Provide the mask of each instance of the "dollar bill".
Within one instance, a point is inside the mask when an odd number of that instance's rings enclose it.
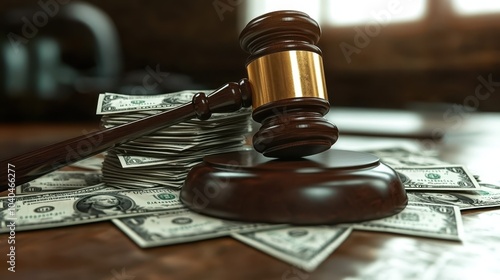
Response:
[[[244,232],[270,228],[283,227],[283,225],[259,224],[245,223],[219,219],[195,213],[187,209],[175,209],[156,214],[145,215],[115,219],[111,221],[138,245],[143,248],[175,244],[209,239],[228,235],[237,232]]]
[[[479,183],[480,188],[474,191],[464,192],[409,192],[407,193],[409,201],[415,202],[434,203],[459,206],[458,207],[462,210],[483,208],[500,206],[500,186],[494,184],[484,183]]]
[[[191,102],[192,98],[198,91],[181,91],[179,92],[156,95],[126,95],[114,93],[108,93],[100,94],[98,100],[98,104],[96,112],[97,115],[131,112],[143,110],[168,109]],[[203,91],[202,92],[208,93],[211,91]]]
[[[254,232],[232,234],[232,237],[255,248],[306,271],[312,271],[318,267],[335,249],[339,247],[346,238],[350,235],[352,228],[348,227],[334,226],[318,226],[314,227],[308,226],[293,226],[280,229],[269,229],[253,231]]]
[[[397,172],[406,190],[444,190],[459,191],[476,190],[480,188],[476,180],[467,170],[463,165],[445,165],[443,166],[424,166],[402,167],[393,167]]]
[[[102,178],[100,172],[67,171],[66,171],[55,171],[24,184],[20,185],[16,187],[16,194],[21,195],[45,192],[52,192],[57,191],[72,190],[95,185],[100,184]]]
[[[160,188],[141,190],[116,190],[104,184],[75,191],[20,196],[15,198],[15,204],[6,197],[0,199],[0,232],[8,232],[7,223],[14,222],[16,226],[16,231],[65,226],[112,219],[113,218],[144,214],[184,207],[179,199],[179,192],[170,189]]]
[[[460,210],[457,206],[414,202],[410,202],[403,211],[393,216],[386,218],[352,225],[355,230],[362,230],[386,232],[442,239],[460,241],[463,235],[463,225]]]

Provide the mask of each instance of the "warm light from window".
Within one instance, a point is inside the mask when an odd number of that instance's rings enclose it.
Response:
[[[383,24],[412,21],[420,19],[424,16],[426,7],[426,0],[351,0],[347,1],[343,0],[331,0],[327,2],[327,9],[328,15],[324,17],[330,23],[334,25],[356,25],[373,22],[378,22]]]
[[[496,13],[500,12],[500,1],[484,0],[454,0],[453,3],[454,9],[460,14],[466,15],[470,15],[490,13]]]
[[[246,10],[244,20],[244,25],[254,18],[266,13],[279,10],[296,10],[304,12],[317,21],[320,22],[320,18],[321,4],[322,0],[306,0],[308,1],[300,0],[259,0],[257,1],[245,1],[246,6]]]
[[[386,24],[413,21],[420,19],[425,15],[427,1],[437,1],[435,0],[261,0],[249,1],[243,1],[245,5],[242,28],[252,19],[265,13],[278,10],[298,10],[304,12],[323,25],[351,25],[368,24],[371,22],[377,22],[384,25]]]

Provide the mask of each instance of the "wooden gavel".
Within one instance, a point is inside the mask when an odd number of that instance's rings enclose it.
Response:
[[[253,109],[252,118],[263,125],[253,137],[254,148],[265,156],[277,158],[291,159],[316,154],[329,149],[338,139],[338,128],[323,118],[330,108],[327,96],[322,60],[321,51],[316,45],[321,32],[318,24],[306,14],[295,11],[279,11],[263,15],[251,21],[240,34],[241,47],[250,54],[246,65],[249,78],[236,82],[227,83],[210,94],[198,93],[193,97],[192,102],[141,120],[74,138],[8,159],[0,161],[0,191],[6,190],[9,186],[22,184],[55,170],[118,145],[191,118],[208,119],[212,113],[231,112],[252,105]],[[15,166],[15,180],[7,175],[8,166]]]

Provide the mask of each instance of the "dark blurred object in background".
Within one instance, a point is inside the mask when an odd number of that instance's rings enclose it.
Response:
[[[98,120],[94,115],[98,92],[109,91],[137,94],[145,94],[174,91],[186,89],[215,88],[228,81],[235,81],[246,76],[245,63],[247,56],[240,48],[238,38],[240,30],[248,19],[269,9],[304,7],[303,11],[314,10],[320,15],[323,33],[319,45],[323,52],[325,74],[330,100],[333,106],[429,110],[440,115],[451,110],[456,114],[475,111],[500,111],[500,36],[500,12],[464,14],[456,9],[457,0],[351,0],[272,1],[192,0],[188,1],[160,0],[141,1],[89,0],[84,3],[65,0],[3,0],[0,4],[2,43],[0,87],[0,116],[2,121],[65,120]],[[23,34],[23,28],[30,31],[26,22],[30,22],[37,30],[33,36],[20,43],[24,51],[17,51],[18,58],[13,59],[15,50],[9,40],[8,33]],[[420,3],[423,8],[420,17],[409,21],[396,21],[399,12],[407,2]],[[347,22],[363,13],[369,14],[364,21],[340,25],[336,17],[340,14]],[[495,1],[471,1],[470,7]],[[351,6],[351,14],[342,11]]]
[[[2,119],[9,120],[50,118],[63,119],[72,115],[77,118],[88,115],[84,113],[85,107],[80,101],[90,102],[90,96],[75,96],[75,93],[88,93],[97,90],[114,88],[122,72],[122,60],[118,34],[112,20],[98,8],[85,3],[70,3],[63,6],[54,1],[39,1],[38,6],[6,12],[1,18],[3,35],[0,44],[1,67],[0,86],[2,93],[3,104],[9,104],[2,112]]]
[[[2,121],[68,121],[93,119],[97,93],[108,91],[130,94],[152,94],[194,88],[204,88],[185,75],[163,72],[159,64],[124,74],[122,50],[117,29],[112,19],[98,7],[84,2],[67,3],[60,1],[38,1],[36,6],[8,10],[0,16],[1,25],[0,32],[0,99],[1,105],[0,116]]]

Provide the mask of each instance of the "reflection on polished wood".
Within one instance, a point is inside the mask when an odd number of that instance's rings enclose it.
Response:
[[[191,243],[147,249],[140,249],[118,229],[108,222],[37,231],[21,232],[16,235],[17,271],[14,278],[3,278],[8,275],[4,266],[0,272],[2,279],[111,279],[122,272],[137,279],[292,279],[340,279],[350,276],[374,276],[368,279],[385,279],[383,275],[401,275],[396,279],[411,279],[407,276],[419,276],[434,268],[438,277],[429,279],[465,279],[460,277],[465,275],[476,276],[478,266],[481,273],[498,272],[500,237],[500,210],[487,210],[464,214],[465,239],[463,243],[440,241],[430,239],[371,232],[354,231],[348,238],[318,269],[311,273],[302,272],[276,259],[228,237]],[[300,274],[308,277],[299,278]],[[1,235],[2,240],[7,235]]]
[[[110,222],[106,222],[35,231],[21,232],[16,233],[16,274],[8,272],[5,241],[8,235],[0,234],[0,279],[202,279],[308,279],[389,279],[422,279],[427,276],[431,279],[496,279],[500,272],[500,208],[462,211],[465,233],[464,242],[454,242],[384,233],[356,231],[313,272],[306,273],[274,258],[228,237],[184,244],[146,249],[141,249]],[[500,132],[495,130],[500,122],[500,114],[482,114],[471,116],[455,129],[451,129],[444,138],[435,143],[442,159],[466,165],[476,174],[481,174],[481,179],[492,178],[498,179],[498,161],[492,155],[500,155],[500,148],[497,144]],[[36,126],[12,126],[0,125],[0,142],[5,144],[10,135],[31,135],[26,129],[34,130]],[[62,138],[75,135],[64,135],[64,126],[40,126],[39,130],[48,129]],[[77,124],[66,128],[69,134],[79,132]],[[373,142],[372,138],[358,137],[359,144],[364,141],[367,145]],[[2,145],[0,149],[2,153],[10,147]],[[343,120],[334,120],[341,125]],[[342,135],[338,144],[342,146]],[[21,142],[29,140],[17,139]]]
[[[353,223],[384,218],[397,214],[406,207],[408,200],[404,187],[395,171],[380,161],[378,157],[368,153],[330,149],[322,153],[295,160],[270,159],[254,151],[240,151],[206,156],[201,163],[191,169],[182,187],[180,198],[185,205],[195,212],[220,218],[255,223],[273,223],[303,225],[313,225]],[[224,195],[203,195],[203,202],[199,194],[206,194],[207,187],[218,188]]]

